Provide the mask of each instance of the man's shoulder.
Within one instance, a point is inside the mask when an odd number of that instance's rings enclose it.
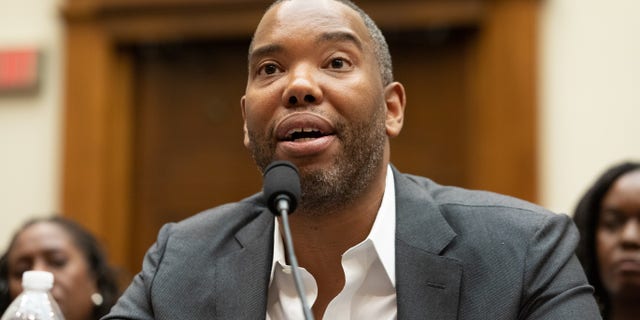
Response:
[[[447,247],[450,255],[464,260],[466,256],[482,253],[498,244],[501,249],[490,253],[494,258],[502,253],[504,257],[519,255],[522,262],[530,246],[547,243],[542,238],[563,239],[564,246],[572,251],[577,240],[577,233],[568,215],[554,213],[538,205],[512,197],[491,192],[440,185],[426,178],[413,175],[403,174],[403,190],[411,194],[415,212],[411,221],[439,221],[435,217],[441,217],[455,235],[455,240]],[[429,225],[424,224],[425,229],[433,228]],[[432,217],[422,218],[418,216]]]
[[[172,233],[190,237],[198,237],[201,232],[209,235],[213,232],[221,233],[227,230],[232,231],[248,224],[262,214],[266,207],[264,206],[261,194],[258,193],[237,202],[227,203],[205,210],[185,219],[173,224],[172,229]]]
[[[473,190],[452,186],[441,185],[427,178],[409,174],[402,174],[402,177],[406,178],[405,183],[410,185],[407,189],[422,190],[421,194],[413,192],[414,196],[420,197],[425,201],[435,205],[443,216],[450,224],[459,226],[466,225],[485,226],[490,230],[510,228],[533,231],[542,223],[549,220],[565,220],[570,219],[565,215],[556,214],[536,204],[510,196],[482,190]]]
[[[439,206],[443,206],[456,207],[462,210],[466,207],[475,210],[484,210],[499,211],[503,210],[541,213],[550,214],[550,211],[536,204],[520,199],[511,196],[488,191],[467,189],[461,187],[442,185],[435,182],[427,178],[410,174],[401,174],[406,178],[420,188],[424,190],[434,203]]]

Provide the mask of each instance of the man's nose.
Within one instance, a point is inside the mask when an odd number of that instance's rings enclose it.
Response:
[[[322,97],[322,91],[317,80],[318,75],[316,74],[317,70],[311,65],[300,65],[292,69],[289,75],[290,78],[286,88],[283,93],[283,104],[288,107],[295,107],[312,105],[321,103]]]

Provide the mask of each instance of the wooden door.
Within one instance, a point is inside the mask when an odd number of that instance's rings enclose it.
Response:
[[[391,161],[402,171],[428,177],[439,183],[463,186],[468,185],[467,158],[468,113],[467,100],[468,83],[467,78],[467,57],[470,37],[475,33],[473,29],[437,29],[407,32],[395,32],[387,35],[393,59],[396,80],[404,84],[407,94],[407,104],[405,112],[405,123],[401,135],[391,141]]]
[[[178,221],[205,209],[228,202],[237,201],[261,190],[261,175],[251,159],[243,144],[242,119],[240,109],[240,98],[243,94],[246,81],[246,58],[248,39],[237,40],[175,43],[141,46],[135,47],[136,89],[134,163],[133,233],[131,259],[134,263],[131,267],[139,266],[143,254],[154,241],[159,229],[164,223]]]

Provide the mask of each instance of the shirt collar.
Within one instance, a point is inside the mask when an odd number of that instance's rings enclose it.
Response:
[[[396,224],[395,187],[393,174],[390,164],[387,167],[385,190],[380,208],[368,237],[373,243],[379,258],[386,271],[389,278],[395,288],[395,234]]]
[[[382,264],[392,284],[395,288],[395,234],[396,224],[395,187],[393,173],[390,165],[387,166],[385,185],[385,190],[382,201],[371,230],[365,241],[371,241]],[[274,235],[274,251],[273,255],[270,282],[272,282],[275,268],[278,262],[282,266],[286,265],[285,252],[279,225],[275,220]]]

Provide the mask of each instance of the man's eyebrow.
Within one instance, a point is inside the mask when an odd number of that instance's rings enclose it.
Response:
[[[283,51],[283,47],[281,45],[277,44],[269,44],[252,49],[249,55],[249,60],[250,62],[264,56],[270,55],[279,52]]]
[[[329,42],[350,42],[357,46],[362,51],[362,42],[353,34],[349,32],[339,31],[335,32],[329,32],[323,33],[317,37],[315,41],[316,43]],[[284,47],[279,44],[268,44],[252,49],[249,55],[249,60],[250,62],[260,58],[261,57],[271,55],[280,52],[284,51]]]
[[[316,38],[316,43],[325,42],[329,42],[333,41],[338,42],[350,42],[357,46],[361,51],[363,47],[362,43],[359,38],[354,35],[353,33],[341,31],[331,32],[323,33]]]

